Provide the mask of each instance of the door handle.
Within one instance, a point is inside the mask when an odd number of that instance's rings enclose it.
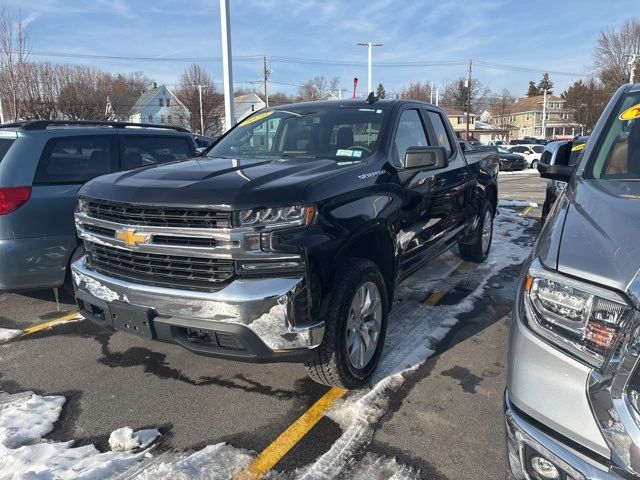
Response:
[[[461,179],[464,179],[468,177],[468,172],[466,171],[462,171],[457,174],[457,177]]]

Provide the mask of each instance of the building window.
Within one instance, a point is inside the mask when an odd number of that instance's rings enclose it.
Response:
[[[168,123],[168,124],[172,124],[172,115],[168,115],[167,119]]]
[[[252,104],[251,107],[251,112],[254,112],[255,110],[255,105]]]
[[[150,113],[147,118],[148,123],[153,123],[153,117]]]
[[[550,114],[547,112],[545,112],[545,120],[549,120]]]
[[[161,115],[160,120],[162,124],[165,124],[165,115]]]
[[[179,117],[179,123],[181,126],[184,125],[184,117],[185,116],[181,115]]]
[[[165,102],[165,106],[168,107],[170,107],[170,98],[167,98]]]
[[[163,98],[159,98],[159,105],[160,107],[164,106],[164,100]]]

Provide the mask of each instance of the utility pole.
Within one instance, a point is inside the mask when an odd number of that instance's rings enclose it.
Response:
[[[436,88],[436,95],[435,99],[436,97],[435,103],[436,101],[435,105],[438,106],[439,106],[439,88]]]
[[[543,89],[543,102],[542,123],[542,138],[546,140],[546,105],[547,93],[547,89]]]
[[[431,81],[430,98],[430,103],[433,104],[433,99],[434,87],[434,83],[435,82]]]
[[[269,108],[268,87],[268,79],[272,71],[268,69],[267,66],[266,56],[263,56],[263,66],[264,84],[264,88],[265,106]]]
[[[468,73],[467,86],[467,110],[466,115],[467,119],[466,124],[466,140],[469,141],[470,129],[470,118],[471,100],[472,78],[472,61],[470,58],[469,63]]]
[[[628,63],[630,67],[630,78],[629,83],[633,84],[635,79],[635,73],[636,65],[638,57],[638,53],[637,52],[630,55],[629,54],[630,59]]]
[[[223,64],[223,79],[225,107],[225,131],[230,129],[234,123],[233,86],[232,70],[231,57],[232,59],[230,31],[229,6],[229,0],[220,0],[221,33],[221,37]]]
[[[367,95],[373,91],[372,88],[372,47],[384,46],[382,43],[365,42],[361,42],[356,45],[363,46],[368,46],[368,82]]]
[[[202,85],[198,85],[199,100],[200,118],[200,134],[204,136],[204,126],[203,113],[202,92]]]

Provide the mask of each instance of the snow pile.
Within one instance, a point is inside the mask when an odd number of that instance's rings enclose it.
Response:
[[[0,343],[4,342],[21,335],[23,331],[15,329],[0,328]]]
[[[499,202],[498,206],[501,207],[534,207],[532,208],[538,207],[538,203],[529,201],[515,200],[501,199]]]
[[[366,454],[362,460],[348,470],[342,477],[350,480],[417,480],[420,478],[419,473],[410,468],[398,463],[395,458],[390,459],[382,457],[377,457],[371,454]]]
[[[136,448],[144,448],[151,444],[160,434],[159,430],[153,429],[142,430],[135,432],[129,427],[123,427],[112,432],[109,438],[109,445],[112,451],[118,451],[122,452],[132,450]]]
[[[526,170],[516,171],[501,171],[499,172],[499,176],[517,175],[519,176],[540,175],[537,169],[524,169]]]
[[[0,392],[0,446],[10,449],[17,448],[24,444],[40,438],[51,432],[61,412],[65,399],[61,396],[49,396],[43,397],[30,392],[25,392],[20,394],[12,395]]]
[[[461,280],[460,276],[450,274],[465,263],[461,261],[451,267],[449,272],[441,272],[426,268],[418,272],[398,287],[394,308],[389,318],[385,348],[373,380],[375,384],[370,390],[350,395],[334,404],[327,415],[342,427],[343,433],[327,452],[311,464],[297,471],[296,478],[301,480],[330,479],[338,477],[347,469],[354,455],[365,448],[373,438],[375,424],[387,410],[389,400],[402,385],[408,373],[422,364],[433,354],[438,344],[457,322],[460,315],[473,310],[477,299],[482,295],[489,279],[506,267],[523,262],[529,254],[532,240],[524,231],[536,222],[532,219],[520,217],[516,211],[505,207],[495,219],[493,242],[490,255],[485,263],[476,266],[466,274],[461,275],[473,278],[474,290],[454,305],[427,305],[422,302],[426,292],[437,290],[445,291]]]

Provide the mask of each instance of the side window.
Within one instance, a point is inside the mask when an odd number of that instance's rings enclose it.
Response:
[[[447,131],[442,118],[440,114],[432,111],[428,111],[428,116],[431,122],[435,132],[438,145],[445,148],[447,157],[451,156],[452,152],[452,147],[448,136]]]
[[[111,135],[97,136],[62,137],[51,139],[46,145],[38,165],[33,184],[80,184],[98,176],[117,171],[116,159],[114,145],[115,138]]]
[[[418,146],[428,146],[429,144],[427,140],[426,133],[419,114],[416,109],[410,109],[402,112],[396,133],[394,144],[393,156],[395,161],[404,166],[406,151],[409,147]]]
[[[155,136],[128,136],[122,135],[123,154],[122,165],[122,170],[127,170],[160,163],[165,163],[185,159],[192,156],[192,152],[189,146],[189,140],[185,137]]]

